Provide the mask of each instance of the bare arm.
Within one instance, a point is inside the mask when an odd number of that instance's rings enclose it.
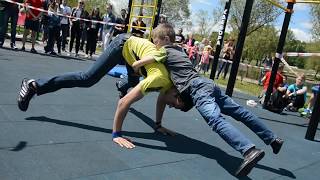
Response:
[[[155,62],[155,59],[151,56],[146,56],[144,57],[139,60],[134,62],[132,66],[135,70],[136,70],[145,65],[148,64]]]
[[[160,93],[157,100],[156,109],[156,115],[155,130],[158,132],[163,133],[161,134],[166,135],[175,136],[176,134],[175,132],[170,130],[166,128],[161,125],[162,123],[163,114],[165,110],[166,106],[166,98],[167,94],[164,94]]]
[[[130,149],[135,147],[133,143],[131,143],[130,139],[122,137],[121,134],[121,130],[123,123],[128,111],[129,111],[130,105],[144,97],[141,91],[140,86],[135,86],[127,95],[118,101],[118,105],[116,111],[114,119],[113,130],[112,135],[113,141],[122,147],[125,147]]]
[[[307,88],[305,85],[303,88],[297,91],[296,92],[297,95],[299,95],[303,94],[307,92]]]
[[[160,126],[162,121],[164,111],[165,111],[166,106],[165,99],[165,95],[160,93],[158,97],[158,98],[156,106],[156,124],[159,124],[160,122]]]

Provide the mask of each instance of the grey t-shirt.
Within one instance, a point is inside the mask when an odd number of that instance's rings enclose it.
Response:
[[[170,74],[170,77],[173,83],[179,92],[181,93],[190,86],[191,81],[195,78],[200,77],[196,70],[194,69],[192,64],[187,55],[183,52],[179,50],[180,48],[176,46],[163,46],[166,48],[167,54],[167,59],[164,63],[166,67]]]

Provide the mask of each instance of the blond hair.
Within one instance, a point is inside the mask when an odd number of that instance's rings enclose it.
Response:
[[[297,77],[298,79],[299,77],[303,80],[307,79],[306,78],[305,74],[303,73],[299,73]]]
[[[174,29],[171,25],[167,23],[162,23],[164,24],[159,24],[152,32],[152,37],[153,39],[158,38],[164,40],[166,36],[169,37],[170,41],[170,42],[174,43],[175,41],[175,33]]]

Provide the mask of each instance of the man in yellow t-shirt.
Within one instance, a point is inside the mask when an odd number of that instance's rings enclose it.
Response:
[[[155,44],[151,43],[150,41],[132,36],[128,34],[120,34],[113,40],[89,70],[82,72],[74,72],[56,76],[49,78],[43,78],[35,80],[26,78],[22,80],[21,89],[18,95],[18,106],[21,111],[26,111],[31,99],[35,94],[40,95],[56,91],[63,88],[84,87],[90,87],[97,83],[101,78],[122,60],[125,59],[130,66],[137,72],[138,68],[145,72],[145,79],[143,80],[129,92],[126,96],[119,100],[116,112],[115,111],[113,130],[112,136],[114,141],[122,147],[132,148],[135,146],[127,143],[127,139],[121,136],[121,128],[125,117],[129,109],[130,105],[139,100],[150,91],[160,91],[162,94],[171,88],[172,84],[166,69],[162,63],[166,57],[166,53],[159,43],[158,39],[163,37],[163,34],[153,36]],[[166,129],[162,127],[162,131],[166,131]]]

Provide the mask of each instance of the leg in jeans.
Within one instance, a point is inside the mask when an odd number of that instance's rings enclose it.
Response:
[[[121,85],[120,83],[118,89],[118,90],[122,92],[127,92],[130,88],[134,87],[139,83],[139,79],[140,77],[136,75],[134,75],[134,71],[133,68],[126,63],[126,67],[128,75],[128,77],[127,81],[122,81]]]
[[[226,78],[229,68],[230,64],[231,63],[227,62],[226,63],[224,70],[224,80]]]
[[[219,68],[218,73],[216,77],[218,79],[220,74],[225,66],[226,64],[227,63],[223,61]]]
[[[226,142],[232,147],[243,155],[246,151],[255,146],[251,141],[247,138],[237,129],[232,125],[226,121],[224,117],[222,116],[220,108],[215,98],[216,93],[215,89],[215,85],[209,80],[205,80],[204,78],[198,78],[192,81],[190,88],[190,94],[197,109],[206,121],[213,131],[217,132],[222,139]]]
[[[36,80],[37,90],[37,95],[40,95],[56,91],[62,88],[85,87],[89,87],[95,84],[108,72],[118,63],[118,61],[122,59],[122,47],[127,37],[125,34],[122,36],[118,36],[103,53],[96,61],[88,71],[84,72],[78,72],[68,73],[61,75],[56,76],[48,79],[40,79]]]
[[[243,123],[257,135],[264,141],[264,143],[268,145],[275,140],[276,136],[266,125],[262,123],[261,119],[243,107],[237,104],[233,99],[226,95],[222,94],[220,88],[216,86],[214,91],[214,96],[216,101],[220,108],[222,113],[226,115],[230,116],[237,120],[242,122]]]

